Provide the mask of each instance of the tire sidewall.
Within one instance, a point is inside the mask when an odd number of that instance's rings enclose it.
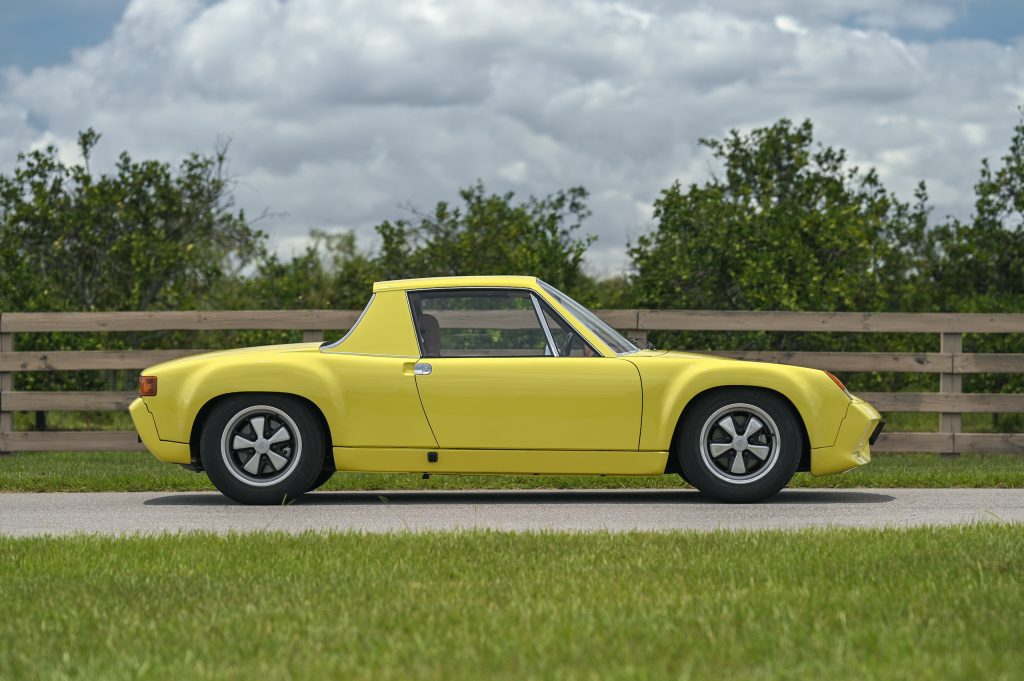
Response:
[[[797,418],[790,406],[776,394],[759,389],[730,388],[718,390],[700,398],[685,414],[675,443],[676,453],[684,478],[700,491],[717,500],[736,503],[749,503],[761,501],[773,495],[786,486],[793,476],[799,464],[803,438]],[[779,452],[773,467],[764,477],[749,483],[726,482],[710,471],[700,452],[702,429],[710,417],[718,410],[731,404],[746,404],[755,406],[766,412],[773,420],[778,430]]]
[[[283,395],[248,393],[226,398],[215,405],[204,423],[200,437],[200,455],[204,469],[214,486],[227,497],[244,504],[281,504],[296,499],[309,490],[324,466],[325,442],[321,427],[307,405],[295,398]],[[232,473],[223,458],[221,448],[225,429],[238,413],[248,408],[262,405],[270,406],[281,410],[294,422],[301,440],[301,448],[293,469],[285,478],[271,485],[259,486],[247,484]]]

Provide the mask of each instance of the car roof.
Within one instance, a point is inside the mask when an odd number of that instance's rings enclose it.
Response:
[[[537,277],[516,275],[501,275],[499,276],[454,276],[395,280],[375,282],[373,286],[373,293],[386,291],[443,288],[472,287],[498,287],[533,288],[537,286],[538,281]]]

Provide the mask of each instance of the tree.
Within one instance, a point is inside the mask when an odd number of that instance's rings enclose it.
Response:
[[[724,175],[685,189],[677,182],[662,192],[653,209],[657,227],[628,248],[635,274],[633,281],[635,300],[640,305],[676,308],[733,309],[877,310],[911,308],[918,297],[912,285],[921,255],[919,249],[927,223],[927,197],[921,185],[914,207],[901,202],[883,186],[873,169],[865,172],[847,165],[844,150],[814,145],[810,120],[796,126],[784,118],[771,126],[756,129],[745,136],[734,130],[724,140],[702,139],[701,143],[724,168]]]
[[[570,188],[540,199],[532,197],[516,203],[512,192],[501,195],[487,193],[481,181],[458,192],[463,204],[454,208],[446,202],[439,202],[431,214],[414,212],[412,217],[383,222],[375,228],[382,241],[378,262],[380,275],[385,278],[457,275],[524,274],[537,275],[557,287],[571,290],[582,282],[582,258],[593,237],[578,238],[574,236],[590,213],[585,203],[588,193],[581,187]]]
[[[309,242],[303,252],[284,262],[273,254],[267,255],[260,263],[254,274],[239,282],[237,294],[230,295],[230,306],[240,308],[285,309],[360,309],[367,302],[373,282],[379,278],[379,266],[374,256],[358,249],[355,237],[351,232],[330,233],[322,230],[311,230]]]
[[[1024,312],[1024,119],[1016,124],[1007,154],[1002,157],[1000,165],[995,170],[987,159],[982,161],[979,179],[975,186],[975,212],[968,221],[952,219],[936,227],[927,235],[931,257],[927,264],[928,289],[932,292],[934,310],[965,312]],[[1018,374],[997,374],[970,374],[965,377],[964,390],[970,392],[1024,392],[1024,377]],[[970,334],[965,339],[965,350],[969,352],[996,353],[1020,353],[1024,338],[1018,334]],[[992,414],[992,429],[998,433],[1024,430],[1024,415]]]
[[[952,220],[935,228],[928,236],[932,257],[928,264],[929,283],[935,297],[935,309],[952,311],[1005,312],[1024,310],[1024,121],[1019,121],[1015,127],[1008,153],[1002,157],[1002,164],[994,170],[987,159],[982,161],[979,179],[975,186],[975,213],[969,221]]]
[[[12,176],[0,176],[0,308],[8,310],[119,310],[178,309],[213,306],[221,284],[263,255],[265,235],[249,225],[242,211],[234,212],[230,181],[225,174],[226,148],[208,156],[192,153],[174,171],[169,164],[157,161],[134,162],[126,151],[121,154],[112,175],[94,175],[89,168],[90,155],[101,136],[91,129],[78,135],[83,163],[71,166],[60,160],[55,147],[20,155]]]

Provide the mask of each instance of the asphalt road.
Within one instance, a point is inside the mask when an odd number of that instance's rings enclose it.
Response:
[[[715,504],[692,490],[316,492],[287,507],[243,507],[216,493],[0,493],[0,534],[22,535],[89,533],[120,534],[202,530],[218,532],[341,530],[373,532],[445,530],[458,529],[608,531],[648,530],[791,529],[820,526],[867,527],[963,524],[975,522],[1024,522],[1024,489],[863,489],[819,490],[787,489],[765,503],[747,505]]]

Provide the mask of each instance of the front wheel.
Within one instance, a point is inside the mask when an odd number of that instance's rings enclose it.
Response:
[[[775,494],[787,484],[797,469],[801,457],[802,437],[797,418],[786,402],[776,394],[761,390],[732,388],[718,391],[700,399],[685,415],[676,445],[676,453],[684,478],[703,493],[720,501],[746,503],[761,501]]]
[[[310,489],[324,467],[324,437],[318,422],[305,404],[290,396],[266,394],[242,394],[225,399],[214,406],[202,429],[200,451],[203,467],[216,488],[231,499],[246,504],[279,504],[296,499]]]

